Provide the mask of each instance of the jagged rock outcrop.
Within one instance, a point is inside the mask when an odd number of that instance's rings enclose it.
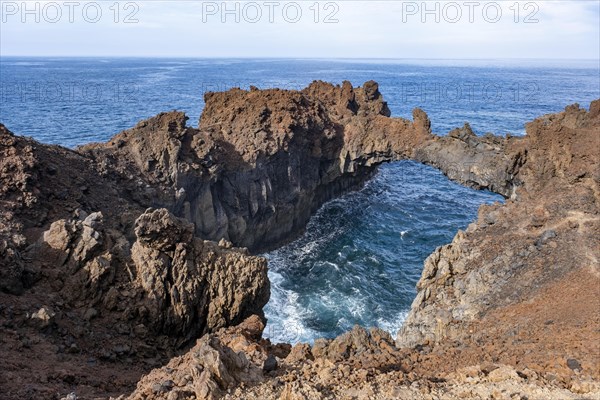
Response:
[[[444,362],[449,362],[448,354],[396,348],[390,334],[377,329],[366,330],[360,326],[333,340],[319,340],[311,347],[306,344],[297,344],[291,350],[272,345],[259,337],[263,327],[258,317],[252,317],[237,327],[225,329],[204,337],[184,356],[174,358],[167,366],[154,370],[142,379],[128,399],[258,399],[262,400],[351,399],[430,399],[535,398],[592,399],[600,393],[600,384],[586,378],[574,381],[568,389],[555,382],[547,381],[536,372],[526,367],[516,367],[499,363],[470,364],[463,367],[454,367],[450,373],[444,372]],[[269,359],[274,359],[274,369],[266,368]]]
[[[74,151],[15,136],[0,124],[0,347],[0,385],[6,398],[51,398],[75,386],[81,398],[116,395],[129,391],[144,373],[161,366],[203,334],[209,333],[192,350],[144,379],[133,396],[155,398],[203,397],[308,399],[317,398],[451,398],[459,395],[501,398],[502,389],[525,395],[573,397],[574,391],[590,398],[597,394],[597,314],[600,298],[590,295],[598,285],[599,175],[600,100],[591,104],[589,113],[575,105],[556,115],[545,116],[528,125],[526,138],[476,137],[467,125],[443,137],[433,136],[426,113],[416,109],[412,121],[391,117],[374,81],[355,89],[347,82],[339,86],[315,82],[302,91],[240,89],[208,94],[198,129],[187,126],[185,114],[175,111],[153,117],[101,144],[86,145]],[[427,259],[413,308],[395,343],[384,331],[358,328],[334,340],[317,340],[316,345],[274,346],[260,338],[262,306],[269,300],[265,259],[249,255],[295,237],[322,202],[359,186],[371,177],[380,163],[410,158],[438,167],[451,178],[473,187],[496,191],[509,199],[506,204],[481,207],[479,220]],[[227,328],[252,315],[238,328]]]
[[[520,186],[513,186],[514,197],[504,205],[481,206],[478,220],[464,232],[459,232],[451,244],[440,247],[426,260],[422,276],[417,286],[418,293],[406,322],[398,337],[398,346],[410,346],[461,338],[468,333],[470,324],[481,321],[492,310],[531,300],[546,287],[560,281],[583,275],[593,282],[598,282],[598,257],[600,225],[600,146],[600,100],[591,104],[589,113],[576,105],[567,107],[564,112],[539,118],[527,125],[527,137],[521,141],[519,152],[504,159],[522,160],[511,182],[520,182]],[[499,170],[503,173],[507,164],[498,164]],[[584,324],[594,323],[589,318]]]
[[[260,257],[249,256],[247,251],[232,248],[231,244],[223,242],[219,244],[194,237],[194,228],[192,224],[172,216],[166,209],[148,210],[137,219],[135,230],[137,238],[131,249],[132,258],[136,271],[136,281],[145,293],[148,321],[160,326],[164,332],[181,335],[186,340],[207,332],[240,323],[242,319],[253,313],[262,314],[262,307],[268,302],[269,290],[266,260]]]
[[[204,334],[224,327],[238,324],[252,314],[262,315],[262,307],[268,302],[269,290],[266,261],[263,257],[250,256],[246,249],[235,248],[228,242],[215,243],[195,237],[193,225],[172,215],[165,209],[148,209],[138,217],[135,223],[133,244],[118,230],[110,229],[111,223],[99,212],[87,214],[79,210],[79,218],[55,220],[37,241],[23,252],[23,258],[36,278],[34,286],[19,296],[0,294],[3,303],[0,312],[5,337],[0,379],[6,390],[6,398],[49,398],[47,391],[53,386],[43,385],[27,389],[27,385],[7,386],[23,350],[23,343],[34,358],[31,363],[48,374],[65,370],[73,372],[69,365],[93,360],[87,371],[79,372],[76,378],[68,374],[64,378],[66,382],[74,379],[85,382],[99,392],[109,394],[115,389],[109,375],[119,370],[133,385],[144,370],[158,363],[166,362],[176,350]],[[130,371],[132,363],[139,366]],[[16,329],[14,338],[11,329]]]
[[[176,112],[164,113],[116,136],[108,144],[84,146],[81,151],[94,158],[99,165],[110,165],[117,170],[138,169],[148,182],[164,187],[168,198],[158,196],[152,205],[164,207],[194,223],[197,236],[214,240],[226,239],[241,247],[247,247],[252,251],[271,248],[301,232],[311,216],[325,201],[361,185],[373,175],[375,166],[381,162],[410,157],[416,145],[430,137],[430,123],[424,112],[416,109],[413,122],[398,118],[392,119],[375,82],[370,81],[361,88],[353,88],[349,82],[336,86],[322,82],[315,82],[302,91],[233,89],[227,92],[206,94],[204,108],[198,129],[187,127],[185,114]]]
[[[116,170],[127,176],[136,170],[146,184],[147,197],[152,197],[149,206],[166,208],[193,223],[198,236],[213,240],[224,238],[239,246],[255,251],[273,248],[301,232],[314,212],[326,201],[361,185],[375,173],[375,167],[382,162],[413,158],[440,168],[451,178],[479,188],[487,188],[509,196],[517,183],[512,178],[521,163],[512,154],[519,141],[490,136],[480,140],[467,128],[453,132],[447,138],[432,136],[428,116],[421,110],[415,109],[412,122],[401,118],[389,118],[389,111],[375,82],[370,81],[361,88],[353,88],[348,81],[339,86],[317,81],[302,91],[239,89],[218,93],[207,93],[198,130],[186,125],[187,116],[179,112],[164,113],[140,123],[134,128],[117,135],[107,143],[83,146],[80,151],[94,159],[100,170]]]
[[[489,134],[479,137],[473,132],[469,124],[465,124],[463,128],[454,129],[446,136],[436,137],[417,148],[414,159],[442,170],[451,179],[473,188],[490,190],[502,195],[507,198],[513,196],[515,189],[523,183],[517,178],[520,168],[526,160],[526,153],[523,149],[525,140],[521,137],[500,137]]]
[[[186,399],[191,398],[209,400],[221,398],[223,394],[241,384],[252,385],[264,380],[262,364],[267,357],[267,349],[259,343],[254,343],[261,337],[264,326],[258,316],[253,316],[234,328],[222,330],[215,334],[206,335],[199,339],[193,348],[183,356],[175,357],[164,367],[153,371],[139,382],[136,391],[127,398],[133,400],[143,399],[147,400],[167,398],[174,399]]]
[[[433,139],[417,149],[415,156],[422,161],[441,167],[451,177],[464,183],[497,191],[511,198],[505,203],[481,207],[478,220],[464,232],[459,232],[450,244],[440,247],[426,260],[417,295],[407,322],[395,341],[386,333],[376,329],[369,332],[359,327],[333,340],[318,339],[313,346],[297,343],[285,358],[277,358],[277,371],[264,375],[250,387],[242,385],[221,396],[227,399],[312,399],[367,398],[375,399],[534,398],[592,399],[599,395],[597,347],[599,318],[594,310],[600,306],[600,299],[594,294],[600,281],[597,257],[600,217],[598,141],[600,137],[600,100],[586,111],[576,106],[569,107],[561,114],[543,117],[529,124],[527,138],[473,137],[468,127],[455,131],[446,138]],[[464,168],[449,168],[461,160],[466,160]]]
[[[262,315],[262,309],[269,297],[266,259],[249,255],[245,249],[238,249],[225,242],[219,244],[194,237],[193,225],[172,215],[165,209],[147,209],[135,222],[136,241],[131,245],[120,232],[103,228],[103,215],[98,212],[89,215],[81,214],[81,219],[54,221],[37,243],[24,252],[31,265],[48,280],[53,290],[58,291],[65,302],[80,307],[94,308],[96,313],[110,313],[118,310],[120,303],[127,301],[130,308],[126,310],[125,324],[131,329],[140,324],[157,333],[173,336],[182,343],[209,331],[240,323],[246,317],[253,314]],[[126,289],[127,294],[114,288]]]
[[[347,378],[356,384],[369,375],[401,369],[399,362],[401,353],[396,349],[389,333],[376,329],[366,330],[358,326],[348,333],[333,340],[319,340],[311,349],[308,345],[300,344],[291,349],[283,345],[273,346],[267,341],[260,339],[264,326],[255,315],[236,327],[228,328],[204,337],[184,356],[175,358],[166,366],[153,371],[141,380],[136,389],[128,399],[183,399],[187,398],[204,399],[218,399],[242,385],[250,386],[264,383],[285,371],[290,374],[275,385],[283,398],[295,398],[299,393],[292,385],[284,384],[286,380],[291,384],[295,379],[288,379],[297,374],[314,375],[315,380],[330,387],[335,380]],[[268,367],[270,360],[274,360],[272,367]]]

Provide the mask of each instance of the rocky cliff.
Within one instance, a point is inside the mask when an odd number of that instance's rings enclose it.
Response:
[[[355,89],[347,82],[339,87],[317,81],[303,91],[259,90],[208,93],[199,128],[187,127],[185,115],[175,111],[159,115],[117,135],[106,144],[90,144],[74,151],[16,136],[0,125],[0,165],[2,217],[0,221],[0,264],[1,313],[6,340],[2,382],[14,388],[7,396],[46,397],[50,378],[44,374],[27,389],[22,388],[20,352],[25,348],[41,360],[40,370],[90,361],[77,377],[67,373],[64,382],[75,381],[109,394],[122,384],[131,385],[147,368],[161,363],[205,333],[236,324],[254,313],[260,316],[270,294],[265,260],[249,253],[289,240],[303,229],[311,215],[324,201],[361,185],[374,173],[377,163],[410,156],[415,145],[431,136],[427,116],[416,110],[414,122],[391,118],[375,81]],[[117,383],[102,374],[117,370],[124,381]],[[139,365],[134,374],[129,367]]]
[[[526,138],[475,136],[468,125],[440,137],[432,134],[426,113],[415,109],[412,121],[391,117],[374,81],[355,89],[347,82],[339,86],[317,81],[302,91],[239,89],[205,95],[206,105],[197,128],[187,126],[187,116],[175,111],[153,117],[101,144],[89,144],[74,151],[16,136],[0,124],[0,326],[2,330],[0,368],[1,398],[57,398],[74,388],[80,398],[115,395],[131,391],[141,375],[166,364],[141,380],[131,398],[271,398],[294,399],[349,398],[414,398],[501,397],[508,390],[527,396],[573,398],[573,391],[592,397],[598,380],[598,332],[597,303],[599,234],[598,141],[600,134],[600,101],[592,103],[589,113],[576,105],[528,124]],[[481,207],[479,220],[427,259],[410,316],[396,340],[382,330],[358,328],[334,340],[319,340],[313,345],[275,346],[262,339],[262,308],[269,298],[266,260],[251,254],[291,239],[303,229],[313,212],[324,202],[367,181],[380,163],[409,158],[432,165],[463,184],[497,192],[508,198],[506,204]]]
[[[167,197],[168,191],[149,187],[148,182],[133,169],[116,170],[97,164],[84,154],[54,146],[47,146],[14,135],[0,125],[0,176],[2,180],[0,232],[0,317],[2,333],[0,368],[1,398],[55,398],[57,387],[78,386],[89,389],[78,390],[82,395],[120,393],[123,387],[133,385],[144,371],[165,362],[180,348],[205,333],[239,323],[254,313],[260,315],[270,295],[266,261],[224,240],[217,243],[196,237],[194,225],[164,209],[146,208],[154,197]]]
[[[440,167],[452,178],[472,186],[491,189],[510,197],[506,203],[481,207],[478,220],[464,232],[459,232],[451,244],[440,247],[426,260],[417,295],[406,323],[395,340],[385,331],[358,327],[334,340],[319,339],[311,346],[304,344],[273,349],[268,342],[240,334],[247,323],[238,326],[238,339],[231,339],[232,331],[222,331],[197,343],[193,359],[179,359],[145,377],[129,398],[311,399],[594,399],[600,395],[598,313],[600,307],[598,259],[600,248],[600,161],[600,100],[591,104],[589,113],[575,104],[559,114],[544,116],[528,124],[526,138],[475,137],[467,126],[444,137],[430,139],[415,148],[414,157]],[[206,346],[222,355],[211,365],[200,356]],[[185,377],[166,389],[164,383],[173,377]],[[252,370],[251,379],[242,378]],[[204,373],[193,375],[194,368]]]
[[[116,136],[108,143],[85,146],[79,150],[101,165],[107,165],[120,170],[135,170],[154,186],[158,185],[171,195],[165,197],[153,197],[154,206],[163,206],[194,224],[197,236],[213,240],[224,238],[239,246],[255,251],[272,248],[301,232],[311,215],[326,201],[362,184],[371,177],[380,162],[410,157],[415,146],[431,136],[427,117],[422,111],[416,110],[414,121],[388,118],[389,112],[375,82],[367,82],[362,88],[354,88],[346,81],[341,87],[318,81],[301,91],[240,89],[219,93],[207,93],[198,129],[187,127],[185,114],[174,112],[160,115]]]
[[[437,341],[462,335],[466,332],[465,323],[483,318],[491,309],[529,301],[540,291],[572,274],[589,274],[588,279],[597,281],[600,222],[600,100],[591,104],[589,112],[576,105],[568,107],[560,114],[545,116],[527,124],[527,137],[515,146],[508,139],[503,153],[509,164],[498,164],[497,173],[507,173],[502,186],[486,185],[502,192],[511,187],[512,197],[505,205],[481,206],[478,220],[464,232],[458,232],[452,243],[437,249],[425,262],[423,274],[418,284],[418,293],[409,316],[397,340],[400,345],[417,345],[429,340]],[[492,169],[485,163],[483,168]]]

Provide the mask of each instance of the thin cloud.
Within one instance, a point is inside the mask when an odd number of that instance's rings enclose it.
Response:
[[[2,55],[138,56],[223,57],[246,57],[443,58],[538,58],[600,59],[600,4],[588,1],[554,1],[520,2],[519,22],[515,22],[510,7],[515,2],[496,2],[502,5],[503,19],[493,24],[482,17],[481,10],[486,1],[476,10],[473,22],[468,21],[467,10],[461,1],[452,2],[461,6],[462,17],[457,23],[450,23],[442,17],[438,24],[430,13],[422,23],[421,9],[416,14],[402,15],[410,7],[421,7],[423,2],[364,1],[330,1],[337,6],[324,9],[328,2],[316,2],[319,8],[317,22],[313,2],[296,2],[302,6],[302,17],[294,24],[282,17],[282,8],[288,1],[281,1],[273,22],[269,23],[265,3],[257,1],[262,13],[261,20],[253,24],[242,17],[236,24],[233,15],[222,15],[220,10],[203,18],[208,2],[178,1],[137,1],[136,23],[124,23],[123,19],[133,10],[119,10],[118,23],[114,23],[114,10],[109,9],[113,2],[102,2],[103,16],[97,23],[88,23],[78,13],[73,24],[65,18],[56,23],[29,21],[23,24],[17,16],[6,16],[1,28],[0,47]],[[523,19],[532,9],[524,9],[526,2],[538,5],[534,16],[538,23],[524,23]],[[335,23],[325,23],[324,19],[333,12]],[[438,3],[439,10],[448,6],[448,1]],[[211,7],[219,7],[223,2],[213,2]],[[430,10],[436,3],[426,2]],[[241,8],[249,2],[239,2]],[[128,2],[117,2],[122,7]],[[236,4],[229,3],[230,10]]]

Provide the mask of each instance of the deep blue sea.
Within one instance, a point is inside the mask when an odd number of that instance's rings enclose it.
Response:
[[[443,134],[467,121],[477,133],[524,134],[524,123],[540,115],[562,110],[566,105],[577,102],[586,108],[593,99],[600,98],[600,66],[598,61],[406,60],[147,59],[90,58],[86,59],[0,57],[0,121],[15,133],[33,137],[42,142],[72,147],[92,141],[105,141],[118,132],[162,111],[176,109],[185,111],[190,118],[189,125],[196,125],[203,107],[203,93],[237,87],[301,89],[315,79],[340,83],[347,79],[357,86],[371,79],[376,80],[394,116],[410,117],[413,107],[421,107],[430,115],[434,133]],[[424,259],[438,246],[449,242],[458,229],[463,229],[475,219],[479,205],[502,200],[498,195],[471,190],[451,182],[434,169],[411,162],[398,162],[381,167],[375,178],[363,189],[327,203],[312,219],[304,236],[268,255],[273,293],[265,311],[269,320],[266,335],[277,341],[311,341],[317,337],[333,337],[357,324],[382,327],[396,334],[416,293],[414,288],[422,269]]]
[[[286,88],[299,89],[318,79],[338,83],[347,80],[359,86],[368,80],[376,80],[394,116],[410,117],[413,108],[421,107],[430,115],[434,132],[444,134],[468,120],[477,133],[485,132],[523,134],[525,122],[543,114],[560,111],[568,104],[576,102],[587,107],[590,101],[600,96],[600,68],[598,60],[574,62],[532,61],[398,60],[262,60],[240,59],[209,60],[195,59],[80,59],[0,57],[0,120],[16,133],[32,136],[44,142],[73,146],[91,141],[104,141],[119,131],[130,127],[140,120],[168,110],[176,109],[185,111],[190,118],[190,125],[196,125],[203,107],[203,92],[226,90],[232,87]]]

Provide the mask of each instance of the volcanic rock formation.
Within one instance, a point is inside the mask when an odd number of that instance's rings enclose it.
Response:
[[[457,234],[452,243],[439,248],[426,260],[422,277],[417,286],[419,291],[411,312],[398,339],[400,345],[416,345],[428,340],[438,341],[449,337],[454,338],[466,332],[464,323],[481,318],[490,310],[503,306],[529,301],[540,290],[570,274],[582,273],[593,281],[598,279],[598,253],[600,246],[600,100],[592,103],[589,113],[575,105],[558,114],[545,116],[527,124],[527,138],[513,144],[510,139],[498,147],[504,149],[506,163],[497,165],[496,173],[505,174],[505,180],[497,179],[498,187],[493,183],[483,186],[504,192],[511,187],[512,197],[505,205],[481,206],[479,219],[464,232]],[[492,171],[490,164],[474,162],[472,167],[484,171]]]
[[[427,116],[420,110],[415,111],[415,122],[388,118],[389,112],[376,83],[371,81],[356,90],[346,81],[341,87],[317,81],[302,91],[239,89],[205,95],[205,105],[198,129],[187,127],[185,114],[176,112],[162,114],[116,136],[109,143],[84,146],[80,151],[103,165],[109,164],[120,171],[137,170],[152,187],[159,186],[171,195],[154,197],[155,206],[162,206],[194,223],[196,235],[211,240],[226,239],[239,246],[255,251],[271,248],[301,232],[311,215],[326,201],[359,186],[371,177],[380,162],[410,157],[415,146],[431,136]]]
[[[313,346],[298,344],[287,353],[276,355],[257,340],[240,346],[226,345],[221,351],[233,350],[238,357],[258,351],[275,356],[279,367],[274,371],[264,371],[247,382],[222,385],[220,396],[227,399],[488,399],[594,399],[600,395],[599,307],[600,193],[600,100],[591,104],[589,113],[575,104],[559,114],[542,117],[527,125],[528,136],[523,139],[474,136],[467,126],[443,138],[433,138],[414,152],[419,160],[447,169],[448,175],[466,184],[493,189],[511,198],[506,203],[481,207],[478,220],[464,232],[459,232],[451,244],[439,248],[426,260],[417,295],[406,323],[395,341],[386,332],[358,327],[334,340],[318,339]],[[192,379],[161,393],[150,391],[170,376],[188,375],[194,364],[184,362],[167,369],[156,370],[142,380],[130,398],[177,398],[212,398],[197,390],[198,380]],[[260,370],[261,361],[254,363],[255,371]]]
[[[426,113],[415,109],[412,121],[391,117],[374,81],[357,88],[315,82],[302,91],[240,89],[208,94],[198,129],[186,126],[187,116],[175,111],[153,117],[101,144],[90,144],[72,151],[14,135],[0,124],[0,374],[1,398],[59,398],[74,388],[81,399],[129,393],[142,374],[164,365],[141,380],[132,398],[184,399],[189,398],[407,398],[472,396],[501,398],[509,390],[523,395],[573,397],[573,391],[589,397],[597,393],[599,347],[597,306],[600,195],[599,178],[600,101],[593,102],[588,112],[576,106],[529,123],[526,137],[475,136],[468,125],[441,137],[432,134]],[[250,254],[279,245],[300,233],[314,211],[329,199],[360,186],[374,174],[379,163],[411,158],[439,168],[451,178],[469,186],[497,191],[508,199],[505,205],[483,206],[478,221],[427,258],[417,297],[405,325],[395,341],[383,330],[358,328],[334,340],[317,340],[314,345],[274,346],[262,338],[262,309],[269,297],[266,260]]]

